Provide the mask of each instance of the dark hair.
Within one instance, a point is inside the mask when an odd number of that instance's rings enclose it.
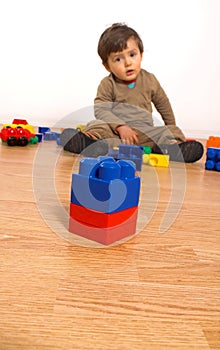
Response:
[[[102,60],[102,63],[105,64],[107,63],[110,53],[115,52],[120,52],[125,49],[127,48],[127,42],[131,37],[135,40],[137,44],[141,54],[143,53],[144,49],[142,41],[140,37],[136,31],[125,24],[121,23],[115,23],[104,31],[101,36],[98,43],[98,53]]]

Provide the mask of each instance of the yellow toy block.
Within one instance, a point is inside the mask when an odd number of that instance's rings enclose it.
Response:
[[[155,167],[168,167],[169,165],[169,155],[158,154],[154,154],[152,153],[150,154],[143,154],[143,162],[144,164],[148,164]]]

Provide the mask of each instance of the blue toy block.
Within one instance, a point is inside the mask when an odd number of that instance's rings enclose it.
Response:
[[[114,149],[109,150],[109,151],[108,155],[118,160],[122,159],[125,160],[129,160],[133,161],[136,165],[136,169],[137,171],[141,171],[143,159],[142,160],[143,152],[143,148],[142,146],[130,145],[120,144],[118,150]]]
[[[120,160],[116,161],[113,157],[102,156],[104,157],[92,158],[84,158],[80,161],[79,174],[72,174],[71,203],[80,205],[104,213],[111,213],[116,212],[133,207],[138,205],[140,190],[140,178],[135,175],[136,165],[131,161]]]
[[[42,142],[43,134],[41,133],[37,133],[36,135],[38,139],[38,142]]]
[[[58,139],[60,134],[56,132],[48,131],[49,132],[45,132],[44,135],[44,140],[49,141],[56,140]]]
[[[220,148],[210,148],[212,147],[208,148],[206,154],[206,158],[205,169],[208,170],[220,171]]]
[[[43,134],[47,133],[45,132],[49,132],[52,130],[48,127],[38,127],[38,133]]]

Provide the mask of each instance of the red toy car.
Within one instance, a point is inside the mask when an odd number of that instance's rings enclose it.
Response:
[[[0,132],[0,138],[10,146],[26,146],[29,142],[31,143],[35,143],[39,142],[37,136],[32,132],[34,132],[34,128],[30,125],[28,124],[26,120],[16,119],[14,119],[12,124],[4,124],[2,129]]]
[[[8,145],[11,146],[17,146],[15,145],[22,146],[26,146],[32,137],[36,136],[34,135],[32,135],[29,130],[25,129],[24,129],[21,127],[11,128],[13,127],[6,127],[2,129],[0,134],[2,141],[7,142]]]

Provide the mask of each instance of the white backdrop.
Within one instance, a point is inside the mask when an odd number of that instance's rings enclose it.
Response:
[[[141,35],[145,48],[142,67],[155,74],[164,88],[172,104],[178,124],[188,136],[205,137],[212,135],[220,135],[220,125],[219,121],[220,111],[220,55],[219,42],[220,24],[219,20],[220,0],[120,0],[105,1],[101,0],[0,0],[0,41],[1,45],[0,62],[0,122],[11,122],[14,117],[25,118],[32,125],[52,126],[67,115],[79,110],[76,119],[73,113],[72,122],[73,127],[80,121],[84,123],[93,118],[91,106],[100,80],[107,74],[97,53],[97,44],[99,37],[105,28],[115,22],[124,22],[133,27]]]

